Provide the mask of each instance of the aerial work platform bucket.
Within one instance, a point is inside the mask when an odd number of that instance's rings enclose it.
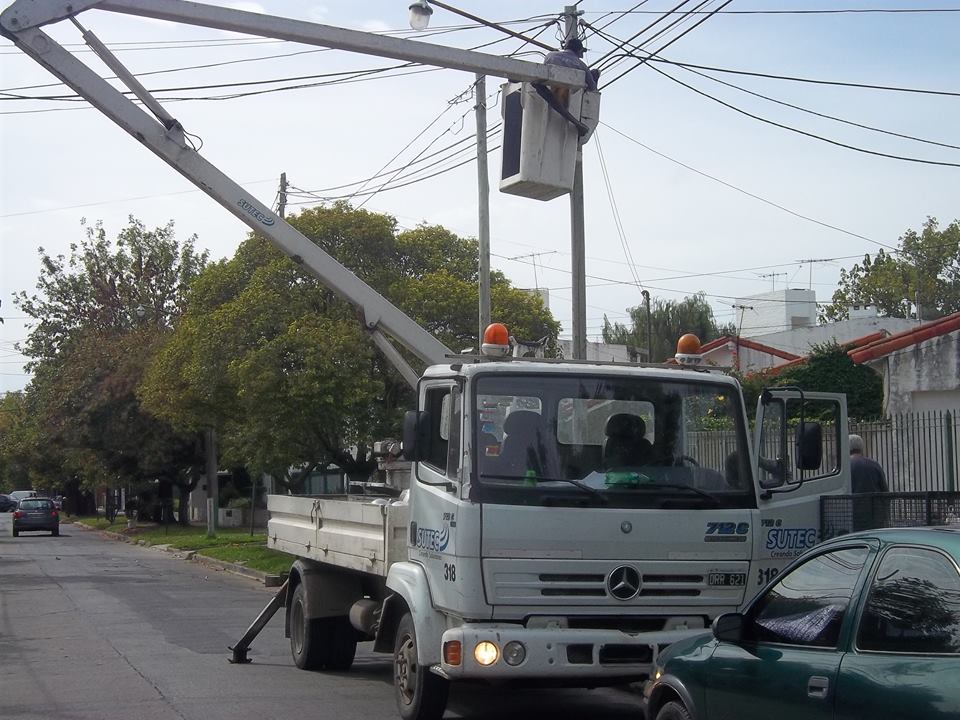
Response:
[[[502,96],[503,137],[500,188],[502,192],[540,200],[549,200],[570,192],[573,186],[578,147],[589,138],[598,123],[600,92],[584,90],[570,90],[566,108],[570,115],[581,123],[586,133],[581,138],[581,130],[549,104],[532,83],[506,83],[501,86]]]

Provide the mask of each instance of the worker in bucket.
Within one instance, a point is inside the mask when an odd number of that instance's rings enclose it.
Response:
[[[547,53],[544,60],[544,64],[566,67],[583,70],[586,76],[586,90],[597,91],[597,80],[599,76],[599,71],[590,69],[583,60],[585,49],[581,40],[576,37],[565,41],[561,50]],[[560,107],[567,108],[569,100],[569,87],[550,87]]]

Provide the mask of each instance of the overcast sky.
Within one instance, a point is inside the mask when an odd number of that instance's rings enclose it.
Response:
[[[597,340],[604,315],[619,321],[641,300],[612,213],[598,154],[601,147],[635,272],[655,296],[674,298],[704,290],[722,323],[734,319],[733,298],[787,286],[807,287],[810,277],[802,258],[843,258],[877,250],[876,242],[895,245],[899,235],[934,215],[944,223],[960,216],[960,169],[874,157],[763,124],[683,88],[648,67],[639,67],[604,90],[598,139],[585,148],[588,334]],[[246,235],[246,227],[96,111],[77,102],[5,99],[0,104],[0,317],[0,391],[21,388],[28,382],[13,346],[29,332],[10,295],[34,287],[39,271],[38,246],[59,255],[85,235],[81,222],[102,220],[112,238],[133,215],[152,227],[173,220],[181,240],[194,233],[213,258],[229,257]],[[359,181],[375,174],[411,140],[418,138],[391,168],[472,134],[471,74],[441,70],[235,98],[165,102],[170,112],[204,142],[202,154],[267,204],[274,204],[281,171],[299,189],[321,190]],[[663,52],[668,59],[718,67],[820,79],[960,92],[960,13],[717,15]],[[151,89],[272,80],[395,65],[394,61],[283,43],[247,40],[225,33],[90,10],[80,17],[136,74],[256,58],[264,59],[146,76],[142,82]],[[549,287],[552,310],[570,337],[569,204],[566,197],[544,203],[492,193],[492,263],[521,287]],[[960,97],[833,87],[724,74],[716,77],[793,104],[862,124],[960,146]],[[472,237],[476,234],[476,166],[470,163],[437,177],[371,196],[364,207],[392,214],[404,228],[426,221]],[[870,132],[773,104],[669,66],[669,74],[745,110],[836,141],[894,155],[960,163],[960,151]],[[407,0],[348,1],[264,0],[222,5],[378,32],[407,29]],[[71,94],[56,81],[5,39],[0,42],[0,85],[3,93],[32,96]],[[555,16],[563,6],[538,1],[464,0],[457,6],[497,22]],[[606,15],[635,3],[583,0],[584,19],[625,40],[657,18],[656,14]],[[726,9],[895,8],[920,4],[903,0],[735,1]],[[428,36],[423,41],[468,48],[503,37],[493,29],[473,29]],[[814,264],[812,280],[820,301],[829,300],[841,268],[855,259]],[[206,97],[318,82],[314,79],[243,87],[159,92],[160,97]],[[694,172],[678,162],[798,213],[848,231],[853,235],[809,222]],[[66,22],[48,30],[62,43],[80,43],[79,33]],[[465,21],[437,7],[431,29],[463,25]],[[588,63],[612,49],[605,39],[588,36]],[[516,51],[521,41],[510,39],[485,49],[503,55]],[[86,51],[78,55],[103,75],[111,74]],[[651,0],[642,9],[664,11],[677,3]],[[610,80],[635,62],[628,58],[600,80]],[[645,46],[656,50],[688,24]],[[960,3],[925,0],[924,8],[950,8]],[[465,153],[420,174],[431,174],[467,157]],[[498,122],[500,107],[491,96],[489,124]],[[491,179],[499,174],[499,151],[491,154]],[[509,27],[536,33],[536,19]],[[488,94],[495,95],[500,80],[488,79]],[[557,42],[552,26],[539,39]]]

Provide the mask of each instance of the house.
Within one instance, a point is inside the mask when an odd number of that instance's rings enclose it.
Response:
[[[884,410],[887,415],[923,411],[955,409],[960,408],[960,312],[945,317],[890,336],[883,337],[847,352],[854,363],[865,364],[878,372],[883,377],[884,397]]]
[[[701,348],[703,363],[715,366],[732,368],[745,374],[774,368],[800,359],[800,356],[746,337],[724,336],[704,344]]]
[[[856,315],[851,311],[851,318],[844,320],[752,336],[752,340],[801,356],[809,355],[814,346],[835,342],[842,346],[858,344],[862,338],[879,333],[890,335],[916,328],[918,324],[916,320],[902,318],[878,317],[875,312],[871,315]]]

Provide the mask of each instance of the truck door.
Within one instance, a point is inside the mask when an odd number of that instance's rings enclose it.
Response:
[[[846,399],[844,394],[805,392],[796,389],[766,390],[758,403],[754,436],[754,475],[759,488],[760,532],[755,535],[754,564],[749,586],[756,590],[773,580],[786,563],[820,540],[819,499],[821,495],[849,492],[850,480]]]
[[[463,396],[460,385],[455,380],[432,380],[421,383],[420,406],[427,425],[424,429],[425,448],[414,468],[411,486],[410,519],[408,545],[409,559],[423,566],[428,579],[430,595],[435,608],[456,613],[461,613],[465,597],[482,597],[482,592],[470,582],[480,576],[476,568],[465,567],[464,563],[477,563],[477,549],[469,531],[478,525],[477,511],[461,499],[462,479]]]

